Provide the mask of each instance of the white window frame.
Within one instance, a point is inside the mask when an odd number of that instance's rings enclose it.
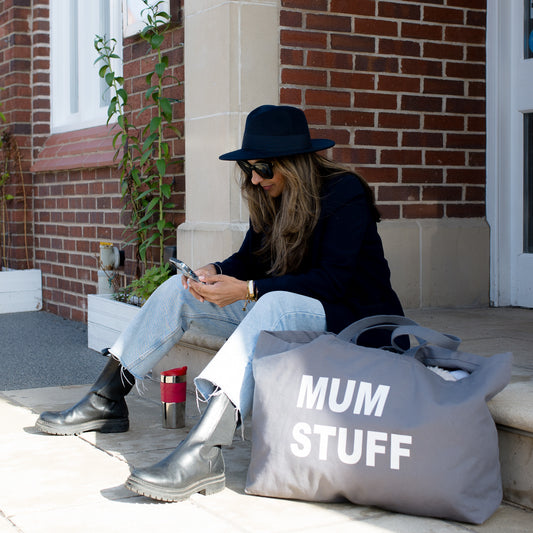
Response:
[[[533,254],[523,252],[523,174],[524,170],[523,113],[533,112],[533,100],[531,93],[533,74],[533,59],[523,59],[523,0],[488,0],[487,5],[487,194],[486,202],[488,222],[491,228],[491,302],[496,306],[512,306],[533,307]]]
[[[123,34],[125,38],[140,33],[146,24],[146,17],[143,11],[147,7],[142,0],[122,0],[123,4]],[[157,2],[159,2],[158,11],[171,14],[170,0],[150,0],[148,4],[153,5]]]
[[[107,26],[111,38],[117,39],[116,54],[122,57],[122,7],[121,0],[50,0],[50,51],[51,73],[51,133],[71,131],[105,124],[107,120],[107,108],[110,95],[98,73],[100,65],[94,63],[97,55],[94,45],[94,36],[105,34]],[[120,76],[122,72],[122,58],[114,61],[113,68]],[[106,18],[100,16],[101,10],[109,10]]]

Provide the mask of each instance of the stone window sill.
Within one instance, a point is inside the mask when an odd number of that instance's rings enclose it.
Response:
[[[99,126],[75,131],[53,134],[47,139],[30,171],[35,172],[48,172],[95,168],[110,167],[118,163],[114,160],[115,150],[112,143],[113,138],[117,131],[113,126]]]

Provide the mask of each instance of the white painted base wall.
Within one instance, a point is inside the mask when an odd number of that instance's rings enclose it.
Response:
[[[26,270],[8,270],[0,272],[0,314],[34,311],[42,310],[42,282],[41,271],[37,269],[28,269]]]
[[[123,303],[112,299],[111,295],[88,295],[88,347],[96,351],[100,351],[111,346],[128,324],[140,310],[139,307]]]

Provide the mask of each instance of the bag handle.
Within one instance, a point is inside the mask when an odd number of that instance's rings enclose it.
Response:
[[[364,332],[375,329],[380,329],[393,331],[399,326],[418,326],[418,323],[406,317],[397,315],[376,315],[363,318],[351,324],[342,330],[337,336],[338,338],[347,342],[352,342],[356,344],[359,338]]]
[[[395,315],[374,315],[362,319],[351,324],[341,331],[337,336],[339,339],[357,344],[359,337],[365,332],[375,329],[387,330],[392,332],[391,339],[393,347],[399,352],[414,355],[418,347],[412,348],[406,351],[399,346],[396,340],[399,336],[411,335],[415,337],[421,346],[428,343],[436,345],[452,350],[457,350],[461,342],[461,338],[448,334],[444,334],[428,328],[421,326],[413,320],[403,316]]]
[[[435,345],[454,351],[457,350],[461,342],[460,338],[450,334],[441,333],[426,327],[416,325],[418,326],[398,326],[393,332],[391,336],[392,342],[394,347],[397,348],[396,338],[405,335],[411,335],[417,338],[420,344],[421,345],[429,343]]]

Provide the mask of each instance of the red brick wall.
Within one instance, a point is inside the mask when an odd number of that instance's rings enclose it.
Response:
[[[486,0],[427,0],[423,1],[345,0],[281,0],[281,78],[280,99],[282,103],[303,106],[316,136],[328,136],[337,142],[331,153],[333,158],[358,170],[373,185],[383,218],[483,217],[485,213],[485,32]]]
[[[109,169],[43,173],[35,174],[36,199],[35,204],[36,263],[43,273],[43,291],[44,309],[64,317],[80,321],[85,319],[86,295],[95,292],[97,261],[94,255],[96,251],[95,243],[97,239],[110,240],[117,235],[118,216],[113,211],[119,210],[117,179]]]
[[[124,244],[128,239],[123,234],[125,218],[121,212],[123,203],[120,196],[119,173],[112,159],[111,135],[106,134],[107,128],[94,128],[50,136],[49,72],[48,59],[40,58],[41,70],[34,61],[33,90],[40,98],[33,111],[33,131],[35,139],[47,141],[43,150],[36,150],[34,171],[35,197],[35,265],[43,271],[43,309],[67,318],[82,321],[86,320],[87,295],[97,293],[99,241],[111,242],[126,250],[125,277],[130,281],[135,267],[133,247]],[[145,88],[145,76],[153,63],[154,55],[137,36],[124,41],[124,73],[127,90],[131,93],[132,117],[146,104],[140,100]],[[176,27],[166,36],[164,53],[169,54],[169,63],[173,65],[171,74],[179,80],[183,80],[183,56],[179,44],[183,42],[183,27]],[[183,202],[184,194],[183,164],[179,162],[169,169],[169,181],[174,183],[174,202],[177,206],[172,217],[177,225],[184,220]],[[175,103],[174,108],[175,125],[183,132],[183,103]],[[175,138],[171,143],[174,157],[181,160],[184,156],[184,142]],[[182,99],[182,86],[174,80],[169,96]],[[48,54],[48,46],[43,46],[42,55]],[[168,240],[169,246],[176,241]],[[36,33],[34,40],[41,37]],[[96,158],[96,166],[91,163]]]
[[[123,58],[123,74],[125,81],[124,87],[130,96],[128,101],[131,105],[130,119],[132,123],[147,125],[151,117],[146,111],[140,118],[137,112],[147,104],[144,95],[147,88],[145,78],[148,73],[153,71],[157,58],[156,54],[151,51],[149,45],[138,37],[130,37],[124,41]],[[169,98],[173,98],[180,101],[173,104],[173,111],[174,125],[183,135],[185,110],[183,100],[184,96],[184,66],[183,43],[184,39],[183,26],[175,28],[166,35],[162,54],[168,56],[170,68],[164,84],[164,94]],[[177,226],[185,220],[184,208],[185,188],[185,181],[183,163],[185,152],[184,139],[167,130],[167,138],[171,145],[171,151],[175,160],[174,164],[168,168],[167,174],[173,186],[174,195],[171,201],[177,206],[171,217],[172,222]],[[169,244],[175,245],[175,241],[169,241]]]
[[[30,169],[32,157],[32,66],[33,48],[32,29],[35,24],[32,20],[31,2],[27,0],[0,0],[0,87],[4,89],[0,94],[1,110],[7,119],[5,123],[0,122],[0,129],[4,142],[0,157],[1,173],[7,171],[10,175],[8,182],[0,192],[1,196],[11,195],[15,199],[6,201],[3,213],[0,212],[0,241],[1,246],[0,267],[25,268],[33,266],[32,189]]]

